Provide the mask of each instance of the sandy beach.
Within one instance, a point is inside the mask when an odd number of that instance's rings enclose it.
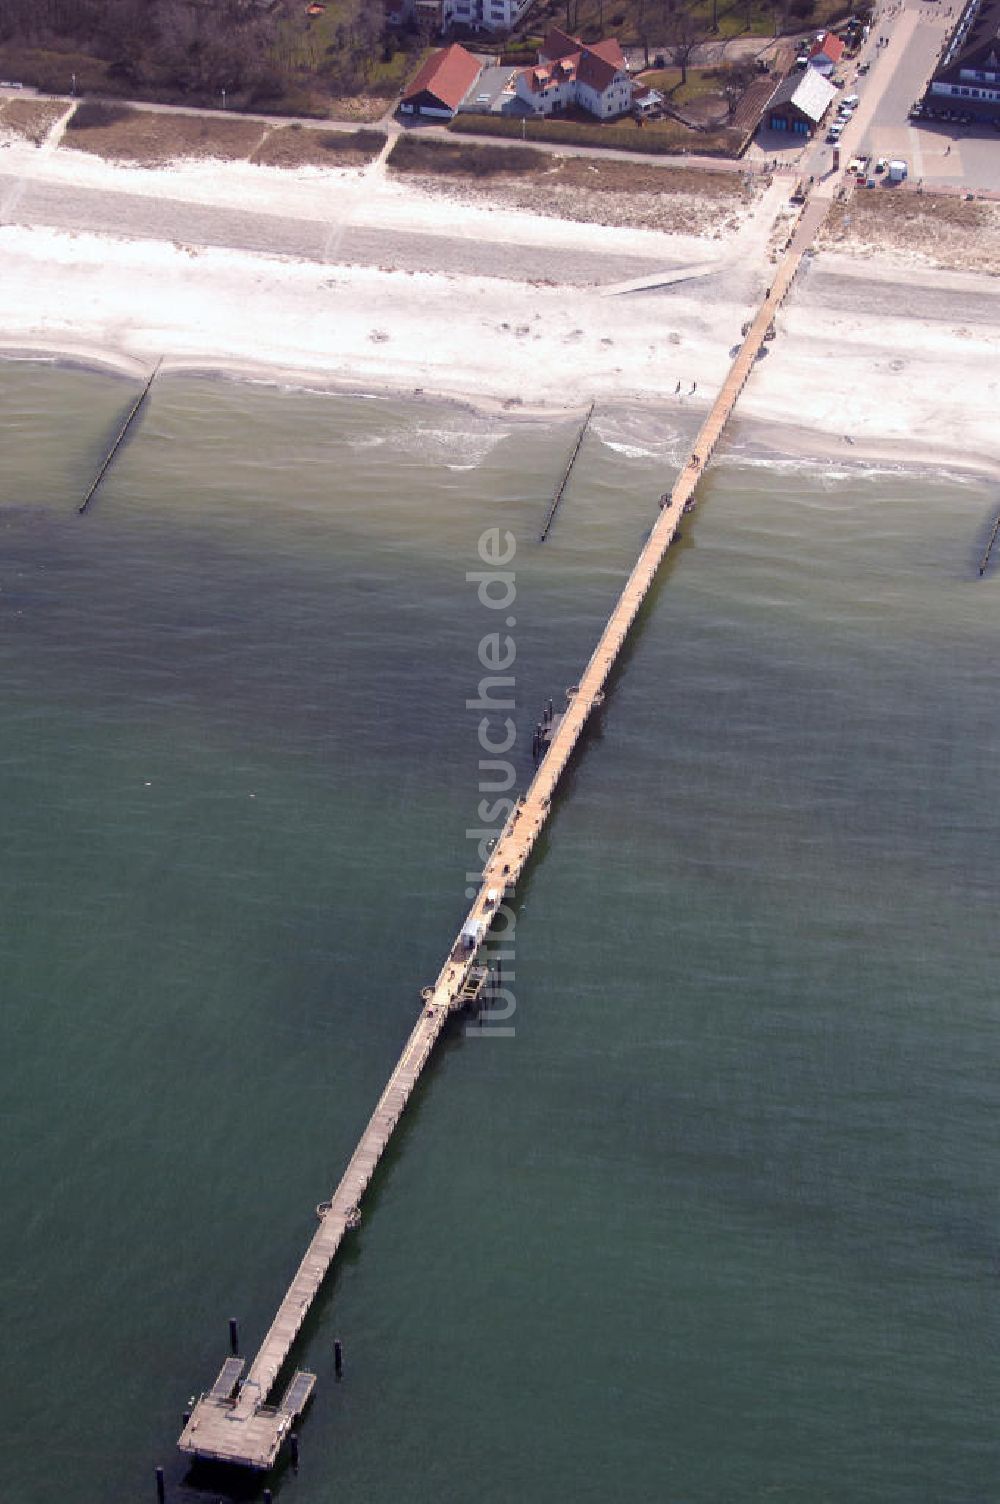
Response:
[[[449,189],[397,178],[383,168],[283,170],[240,163],[191,162],[153,170],[120,166],[68,149],[39,148],[14,140],[0,152],[0,341],[7,352],[43,352],[116,363],[137,373],[162,356],[165,367],[257,372],[349,389],[422,393],[529,411],[562,411],[591,401],[703,406],[724,377],[732,347],[764,287],[787,207],[788,179],[763,184],[750,200],[685,205],[683,223],[701,225],[697,234],[560,218]],[[1000,384],[1000,281],[985,274],[936,269],[904,254],[839,246],[811,257],[779,319],[778,333],[745,392],[738,412],[780,448],[995,469],[995,412]]]

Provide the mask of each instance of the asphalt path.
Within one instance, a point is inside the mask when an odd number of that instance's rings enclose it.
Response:
[[[480,276],[520,282],[531,281],[588,286],[635,280],[666,269],[662,255],[608,254],[504,241],[500,225],[497,240],[474,239],[343,222],[337,219],[308,219],[171,200],[116,191],[29,180],[0,174],[0,204],[9,203],[3,222],[78,232],[171,242],[188,247],[211,247],[288,257],[330,265],[371,266],[407,272]]]
[[[919,318],[955,328],[995,326],[1000,316],[1000,292],[978,292],[965,286],[941,286],[941,273],[934,273],[933,281],[921,282],[918,294],[901,288],[896,291],[880,277],[844,276],[835,271],[825,270],[821,262],[810,264],[807,277],[802,282],[800,296],[803,304],[813,303],[823,311],[856,313],[860,326],[873,330],[873,341],[878,341],[879,322],[894,317],[913,317],[914,299],[919,298]]]
[[[0,176],[0,203],[20,180],[23,188],[4,218],[5,222],[73,231],[172,242],[185,245],[220,247],[322,261],[331,226],[320,220],[299,220],[280,215],[210,206],[133,194]]]

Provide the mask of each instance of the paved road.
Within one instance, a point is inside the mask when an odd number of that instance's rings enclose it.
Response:
[[[615,256],[583,250],[476,240],[356,223],[344,223],[340,217],[306,219],[248,210],[238,210],[114,191],[21,179],[0,173],[0,205],[9,204],[1,222],[171,242],[187,246],[224,248],[290,257],[323,264],[389,267],[399,271],[466,275],[473,266],[477,275],[519,282],[536,280],[582,286],[601,285],[647,277],[670,266],[660,254]]]
[[[4,215],[4,222],[180,243],[185,245],[225,247],[322,261],[331,226],[327,222],[302,220],[252,211],[241,211],[113,191],[74,187],[62,183],[28,180],[11,208]],[[20,180],[0,175],[0,204]]]
[[[742,173],[759,170],[757,163],[683,152],[669,157],[614,148],[567,145],[545,142],[530,142],[534,148],[555,156],[594,157],[598,159],[632,161],[655,168],[699,167],[724,172]],[[416,120],[404,125],[393,115],[397,101],[393,101],[385,116],[366,127],[381,129],[394,136],[404,132],[455,143],[456,141],[475,142],[506,148],[518,148],[524,144],[520,139],[485,135],[479,136],[463,133],[459,138],[444,126]],[[351,133],[359,129],[359,123],[300,117],[267,116],[241,113],[235,117],[275,127],[296,124],[308,129]],[[143,101],[121,101],[138,110],[155,113],[217,118],[221,111],[187,106],[175,106]],[[11,90],[0,85],[0,99],[5,97],[54,98],[31,89]],[[56,98],[69,109],[75,102],[70,96]]]
[[[861,328],[866,326],[874,330],[873,343],[878,341],[878,322],[887,318],[906,317],[912,314],[912,299],[902,287],[895,294],[883,278],[868,279],[863,276],[845,276],[839,271],[825,270],[823,260],[811,265],[798,297],[818,310],[856,314]],[[960,275],[956,275],[956,286],[942,285],[941,273],[936,273],[932,282],[921,282],[919,297],[919,318],[953,329],[966,327],[985,328],[996,326],[1000,309],[998,294],[990,291],[974,291],[962,285]]]
[[[922,181],[926,186],[992,192],[1000,190],[1000,138],[992,128],[915,124],[908,119],[909,108],[923,95],[945,39],[956,20],[943,0],[905,0],[881,7],[861,57],[840,72],[847,78],[845,92],[859,92],[862,101],[851,128],[845,132],[841,144],[842,160],[862,150],[874,156],[900,157],[908,162],[912,182]],[[830,171],[833,148],[824,142],[821,135],[803,149],[788,139],[773,134],[760,137],[748,155],[776,159],[787,171],[820,177]],[[872,68],[867,78],[857,75],[857,64],[867,60]],[[890,38],[887,48],[876,45],[880,34]]]

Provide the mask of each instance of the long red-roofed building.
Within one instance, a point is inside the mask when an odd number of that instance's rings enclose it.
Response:
[[[450,119],[478,79],[482,70],[480,62],[460,44],[455,43],[433,54],[420,69],[403,95],[400,107],[403,113]]]

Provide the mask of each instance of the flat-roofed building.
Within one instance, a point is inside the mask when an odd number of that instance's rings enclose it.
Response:
[[[924,103],[931,111],[947,109],[985,119],[1000,120],[1000,0],[969,0],[961,14],[927,90]]]

